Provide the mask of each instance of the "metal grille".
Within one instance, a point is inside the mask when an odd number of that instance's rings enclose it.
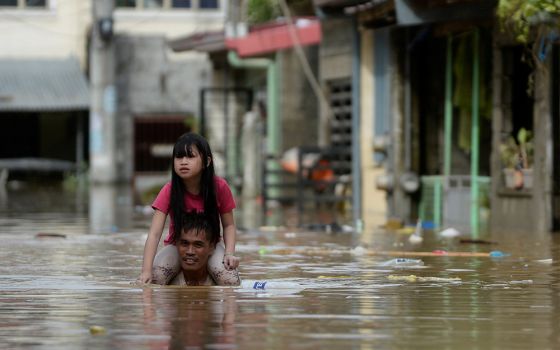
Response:
[[[135,153],[135,172],[161,172],[170,170],[172,149],[178,137],[184,133],[192,130],[186,125],[187,116],[156,116],[148,117],[136,118],[134,123]]]
[[[330,147],[340,150],[331,161],[331,165],[334,170],[336,175],[347,175],[351,174],[352,164],[352,97],[351,80],[348,78],[330,81],[328,84],[330,104],[333,115],[330,125]]]

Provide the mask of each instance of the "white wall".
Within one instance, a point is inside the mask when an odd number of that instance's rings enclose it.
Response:
[[[90,1],[62,0],[50,0],[47,9],[17,9],[1,8],[0,14],[0,58],[62,58],[70,56],[74,56],[78,58],[83,66],[85,62],[87,37],[87,29],[90,24]]]
[[[387,210],[387,205],[386,192],[375,187],[376,177],[386,173],[382,166],[376,166],[373,159],[373,150],[375,115],[375,103],[385,103],[385,101],[378,101],[371,97],[375,96],[375,84],[373,70],[374,65],[373,50],[373,31],[363,31],[361,37],[361,65],[360,69],[361,85],[360,134],[361,143],[360,148],[362,168],[362,216],[364,223],[364,232],[371,233],[377,228],[386,222]]]
[[[91,25],[91,0],[48,0],[48,9],[20,9],[0,8],[0,58],[61,58],[71,56],[76,56],[84,67],[86,59],[88,29]],[[175,9],[171,10],[133,9],[115,9],[114,16],[116,33],[124,33],[135,36],[162,36],[168,39],[199,32],[223,29],[226,12],[227,1],[222,0],[220,10],[189,10]],[[188,57],[188,54],[176,55],[182,57]],[[169,51],[171,58],[175,56]]]

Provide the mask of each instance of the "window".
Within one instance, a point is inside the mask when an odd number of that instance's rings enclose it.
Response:
[[[18,6],[18,1],[16,0],[0,0],[0,6],[6,7],[10,6],[14,7]]]
[[[47,6],[47,0],[0,0],[0,7],[15,7],[20,9],[31,8],[46,8]]]
[[[25,6],[28,7],[46,7],[46,0],[26,0],[25,2]]]
[[[116,7],[132,8],[136,7],[136,0],[117,0],[116,3]]]
[[[163,0],[143,0],[143,5],[145,9],[158,9],[163,7]]]
[[[157,10],[161,9],[165,10],[182,9],[201,9],[205,10],[220,9],[220,0],[116,0],[116,7],[123,9],[140,9],[151,10],[155,9]],[[24,0],[0,0],[0,4],[3,2],[10,3],[12,2],[16,4],[19,2]],[[46,0],[25,0],[25,1],[30,2],[46,3]],[[16,7],[17,5],[11,5]]]
[[[218,0],[199,0],[199,8],[204,9],[217,9],[218,7]]]
[[[191,0],[173,0],[172,3],[172,7],[175,8],[191,8]]]

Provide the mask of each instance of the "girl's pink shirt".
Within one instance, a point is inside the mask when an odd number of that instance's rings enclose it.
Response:
[[[218,210],[220,214],[226,213],[232,211],[236,206],[232,193],[225,179],[215,176],[214,181],[217,202]],[[152,208],[160,211],[171,216],[170,210],[169,212],[171,188],[171,182],[167,182],[163,187],[152,204]],[[193,210],[197,212],[204,212],[204,204],[203,197],[199,195],[194,195],[186,191],[184,206],[190,211]],[[172,244],[173,220],[171,220],[169,226],[169,230],[164,242],[165,245]]]

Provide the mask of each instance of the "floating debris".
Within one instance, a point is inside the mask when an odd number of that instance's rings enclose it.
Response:
[[[418,218],[414,233],[409,237],[409,242],[413,244],[418,244],[422,242],[423,241],[422,230],[422,226],[420,218],[419,220]]]
[[[501,251],[495,250],[497,251],[491,251],[489,254],[490,257],[497,258],[505,257],[511,255],[507,253],[505,253]]]
[[[389,275],[387,278],[392,281],[396,281],[417,282],[462,282],[461,278],[456,277],[454,278],[430,277],[431,276],[425,277],[413,275],[403,276],[393,275]]]
[[[509,284],[533,284],[533,280],[513,280],[515,281],[510,281]]]
[[[368,249],[365,248],[361,246],[358,246],[350,250],[350,253],[353,255],[363,255],[367,253],[368,253]]]
[[[451,227],[443,230],[439,233],[440,236],[446,238],[452,238],[460,236],[462,234],[456,229]]]
[[[423,261],[419,259],[400,258],[396,258],[394,259],[388,260],[383,262],[378,265],[381,266],[402,267],[420,266],[424,265]]]
[[[54,233],[50,233],[40,232],[35,235],[35,238],[65,238],[68,237],[64,234]]]
[[[89,330],[92,335],[102,335],[106,333],[106,329],[104,327],[95,325],[93,326],[91,326]]]
[[[484,244],[493,245],[498,244],[497,242],[484,240],[478,239],[460,239],[460,243],[473,244]]]
[[[535,262],[543,264],[551,264],[553,263],[553,259],[551,258],[547,259],[545,259],[535,260]]]

